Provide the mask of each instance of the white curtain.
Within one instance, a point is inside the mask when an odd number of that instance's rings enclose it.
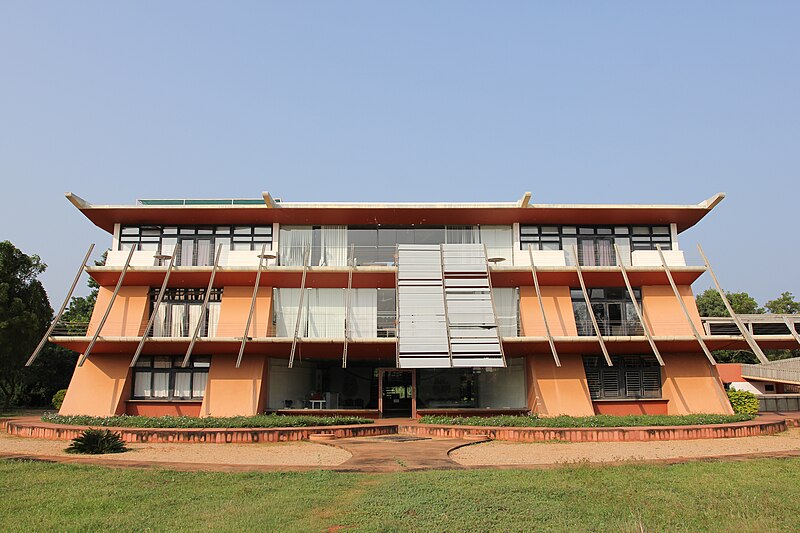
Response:
[[[481,242],[479,232],[477,226],[447,226],[446,231],[446,240],[447,244],[473,244]]]
[[[325,289],[310,289],[307,295],[308,301],[308,338],[344,338],[345,293],[345,289]]]
[[[294,337],[301,288],[277,288],[275,291],[276,337]],[[309,289],[308,288],[301,315],[300,326],[298,336],[304,337],[306,332]]]
[[[189,311],[189,315],[187,335],[189,337],[193,336],[198,323],[199,323],[201,316],[202,304],[194,304],[188,306]],[[199,336],[203,336],[202,327],[198,335]]]
[[[352,289],[350,299],[349,334],[351,338],[377,338],[377,289],[361,288],[363,289]]]
[[[347,226],[341,225],[330,225],[321,227],[320,236],[321,252],[319,266],[346,266],[348,257],[347,248]]]
[[[134,397],[147,397],[151,396],[151,371],[145,372],[136,372],[134,382]]]
[[[312,226],[283,226],[280,228],[279,249],[280,264],[284,266],[302,266],[306,252],[312,245]]]
[[[513,243],[513,235],[512,226],[488,226],[480,225],[480,237],[481,241],[486,247],[488,258],[502,258],[506,259],[505,264],[510,265],[512,261]]]
[[[192,396],[195,398],[202,398],[204,394],[206,388],[208,376],[208,372],[193,372]]]
[[[173,396],[183,398],[187,398],[191,396],[191,374],[188,372],[179,372],[175,374],[175,379]]]
[[[220,313],[221,306],[221,302],[209,302],[207,309],[208,317],[208,330],[207,337],[216,337]]]
[[[493,288],[492,293],[501,337],[517,337],[517,288]]]
[[[166,319],[167,317],[167,306],[163,302],[159,306],[157,310],[152,329],[152,335],[155,337],[162,337],[169,336],[168,331]]]
[[[169,305],[171,313],[170,336],[173,337],[182,337],[186,336],[184,332],[185,312],[185,307],[182,303],[178,305]]]

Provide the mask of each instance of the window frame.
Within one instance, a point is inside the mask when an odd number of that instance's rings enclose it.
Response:
[[[211,356],[192,356],[189,365],[185,368],[181,367],[183,356],[175,356],[145,355],[139,358],[132,371],[130,398],[135,401],[202,401],[205,395],[205,387],[202,394],[198,396],[194,395],[195,374],[206,374],[206,388],[208,381],[208,376],[211,364]],[[188,374],[190,396],[175,396],[175,383],[177,374]],[[157,374],[168,374],[167,384],[168,396],[154,396],[154,379]],[[136,387],[139,374],[149,374],[149,384],[150,396],[136,396]],[[155,367],[156,359],[166,357],[170,359],[170,367]]]
[[[663,399],[663,377],[660,366],[654,355],[626,355],[612,357],[613,366],[607,366],[602,356],[583,356],[584,369],[591,400],[595,401],[610,400],[636,400]],[[631,394],[628,385],[632,380],[638,383],[638,393]],[[616,388],[612,385],[616,381]]]

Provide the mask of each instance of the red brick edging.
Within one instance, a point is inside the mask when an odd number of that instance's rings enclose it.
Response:
[[[788,417],[777,415],[764,415],[753,421],[712,425],[631,427],[621,428],[534,428],[432,425],[415,423],[411,424],[378,424],[292,428],[204,428],[188,429],[166,428],[108,428],[120,433],[125,442],[138,443],[235,443],[280,442],[309,440],[312,434],[332,434],[334,438],[364,437],[399,434],[407,434],[426,437],[472,440],[481,435],[493,440],[524,442],[559,441],[578,442],[660,441],[744,437],[776,434],[787,430],[787,425],[798,426],[800,417]],[[71,440],[89,427],[46,423],[30,418],[0,420],[0,428],[15,436],[60,440]]]
[[[291,428],[195,428],[189,429],[155,428],[107,428],[121,434],[123,441],[133,443],[239,443],[282,442],[308,440],[311,434],[331,433],[337,438],[375,436],[397,434],[397,425],[377,425],[367,424],[354,426],[334,426]],[[72,440],[89,426],[58,425],[43,422],[11,420],[6,423],[6,431],[13,436],[60,440]]]
[[[456,426],[417,424],[413,425],[399,425],[398,432],[427,437],[468,439],[472,436],[484,435],[493,440],[521,442],[562,441],[575,442],[663,441],[743,437],[776,434],[787,430],[786,419],[773,419],[762,421],[758,420],[728,424],[682,426],[664,426],[609,428],[529,428],[507,427]]]

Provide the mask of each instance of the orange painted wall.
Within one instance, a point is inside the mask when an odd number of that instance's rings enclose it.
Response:
[[[144,329],[149,318],[149,288],[136,286],[122,286],[115,300],[110,313],[103,327],[101,335],[106,336],[138,336]],[[101,287],[98,292],[97,301],[90,322],[87,335],[93,335],[99,324],[113,294],[113,288]]]
[[[126,410],[126,414],[133,415],[153,417],[168,416],[191,416],[196,417],[200,415],[201,407],[201,402],[156,402],[148,401],[144,402],[134,401],[132,402],[127,402]]]
[[[687,321],[678,301],[669,284],[662,286],[642,286],[642,306],[645,320],[653,336],[692,336],[693,332]],[[696,304],[690,286],[678,286],[678,290],[698,331],[702,334],[703,330]]]
[[[617,416],[636,415],[646,414],[647,415],[668,415],[668,400],[656,401],[644,401],[630,400],[632,401],[593,402],[595,414],[600,414]]]
[[[577,332],[569,287],[563,286],[543,286],[541,290],[543,303],[550,330],[553,336],[575,336]],[[523,336],[545,336],[546,332],[541,312],[534,287],[520,287],[520,313]]]
[[[560,357],[562,367],[556,367],[554,360],[548,356],[540,355],[527,357],[526,368],[528,375],[529,408],[544,416],[555,416],[563,414],[574,416],[592,416],[594,412],[586,380],[582,357],[574,354],[565,354]]]
[[[129,399],[130,392],[129,379],[129,358],[106,354],[91,354],[82,367],[76,367],[59,413],[63,415],[79,415],[108,416],[125,413],[125,400]]]
[[[725,383],[741,382],[745,381],[742,376],[740,363],[724,363],[717,365],[717,370],[720,376],[721,380]]]
[[[217,336],[226,337],[242,337],[251,305],[253,291],[253,287],[244,287],[230,286],[225,288],[222,297],[219,321],[217,331]],[[267,337],[267,329],[271,323],[271,309],[272,287],[260,287],[257,294],[256,303],[249,332],[249,337]]]
[[[201,410],[200,416],[228,416],[253,415],[264,411],[266,406],[268,374],[267,356],[260,354],[245,354],[239,369],[235,368],[237,354],[228,355],[213,355],[209,372],[208,382]]]
[[[668,409],[670,415],[678,415],[696,413],[707,413],[732,414],[733,412],[718,373],[702,353],[690,354],[679,354],[668,353],[662,354],[665,364],[662,368],[662,397],[669,400]]]

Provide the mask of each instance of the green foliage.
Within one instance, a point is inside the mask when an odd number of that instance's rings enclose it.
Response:
[[[800,313],[800,302],[795,300],[792,293],[787,291],[782,293],[778,298],[766,302],[765,307],[769,313],[780,314],[796,314]]]
[[[8,409],[14,399],[24,391],[27,375],[24,369],[25,360],[35,348],[52,318],[53,312],[43,286],[37,278],[47,268],[38,256],[25,254],[8,241],[2,241],[0,245],[0,399],[3,403],[3,408]]]
[[[700,316],[707,317],[726,317],[730,316],[719,293],[713,288],[709,288],[696,297],[696,302]],[[740,314],[762,314],[765,310],[758,306],[757,301],[745,292],[726,292],[726,295],[735,313]]]
[[[52,404],[56,409],[60,409],[63,403],[67,390],[65,389],[59,389],[53,396],[52,400]]]
[[[727,391],[728,398],[735,413],[753,416],[758,412],[759,406],[759,401],[755,394],[747,391],[733,390],[732,389]]]
[[[561,416],[541,418],[535,415],[507,415],[488,417],[466,417],[436,416],[430,415],[421,417],[419,422],[425,424],[479,426],[490,427],[535,427],[568,428],[623,427],[700,425],[739,422],[751,420],[754,414],[719,415],[715,414],[693,414],[691,415],[635,415],[623,416],[601,415],[583,417]]]
[[[114,433],[107,429],[103,430],[95,429],[89,429],[84,431],[77,437],[73,439],[71,444],[64,450],[68,453],[75,454],[98,454],[121,453],[127,451],[123,441],[119,433]]]
[[[249,416],[223,417],[164,416],[160,417],[131,416],[125,415],[106,417],[78,416],[64,416],[53,413],[46,413],[41,419],[45,422],[60,424],[112,427],[147,428],[269,428],[304,427],[367,424],[373,423],[373,420],[357,417],[330,417],[283,415],[274,414]]]

